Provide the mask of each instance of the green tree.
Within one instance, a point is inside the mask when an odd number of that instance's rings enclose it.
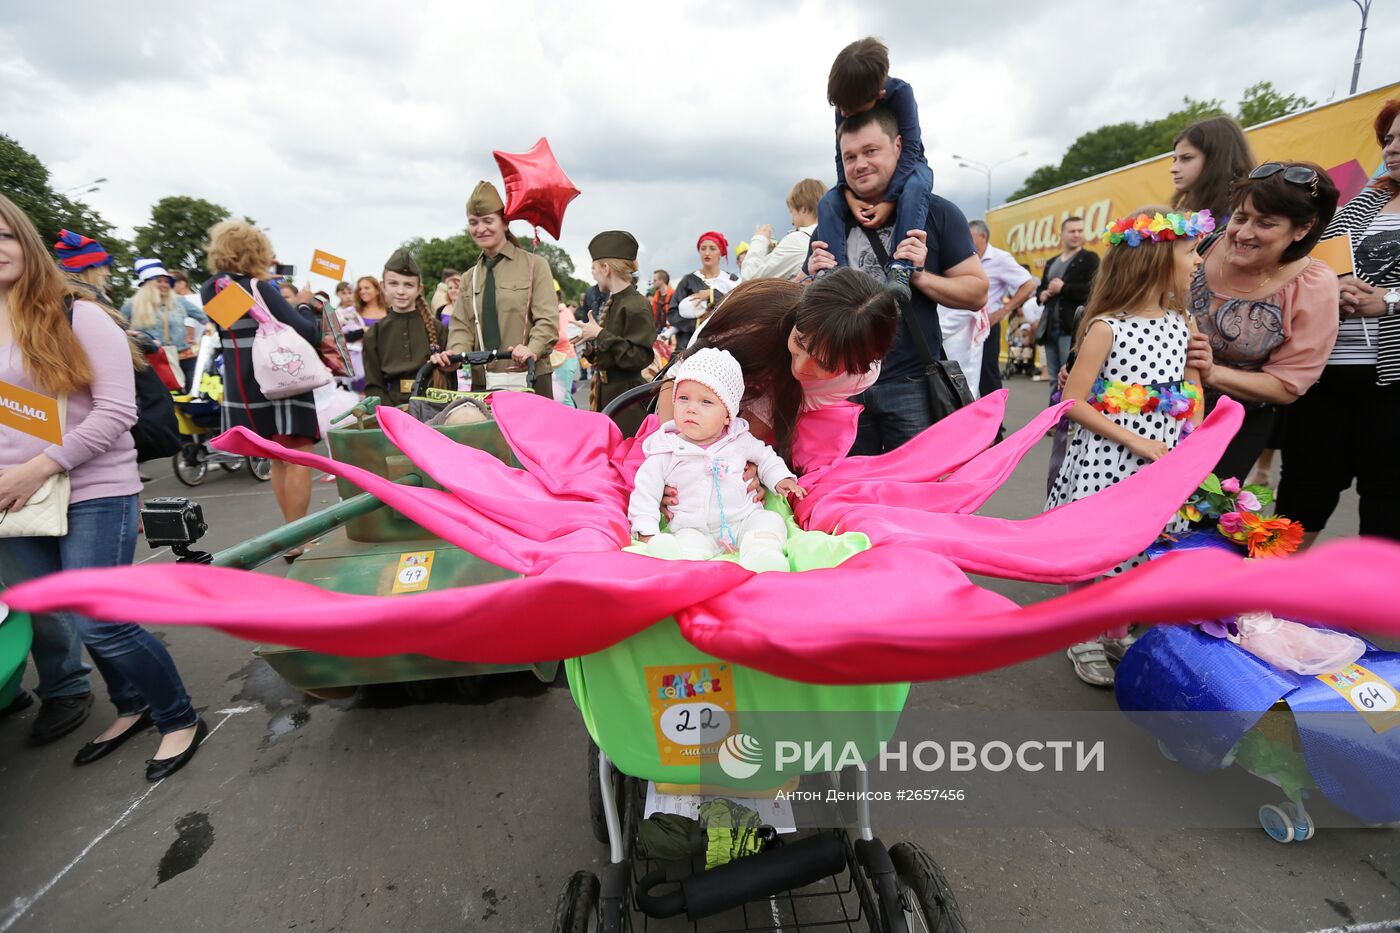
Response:
[[[0,133],[0,190],[23,210],[35,225],[43,241],[50,245],[57,241],[60,230],[67,229],[99,240],[115,260],[111,288],[114,297],[120,301],[130,294],[131,253],[129,244],[116,235],[114,228],[96,211],[84,203],[69,198],[54,190],[49,183],[50,173],[40,160],[9,136]]]
[[[1315,102],[1299,95],[1283,95],[1274,88],[1270,82],[1264,81],[1251,86],[1243,93],[1239,106],[1238,119],[1242,126],[1250,127],[1314,106]]]
[[[1032,172],[1010,199],[1015,200],[1163,154],[1171,149],[1177,135],[1192,124],[1214,116],[1228,115],[1220,100],[1196,100],[1186,97],[1181,108],[1159,119],[1139,124],[1131,122],[1112,124],[1084,133],[1071,144],[1059,164],[1042,166]],[[1283,95],[1268,81],[1255,84],[1245,90],[1239,102],[1236,118],[1242,126],[1249,127],[1313,106],[1315,102],[1298,95]]]
[[[181,269],[188,275],[194,287],[206,280],[210,274],[206,268],[208,232],[212,226],[230,217],[229,211],[223,207],[203,199],[185,196],[168,196],[160,199],[151,209],[151,218],[147,225],[136,227],[134,245],[138,256],[160,259],[167,269]]]
[[[521,246],[549,262],[554,279],[559,282],[564,300],[576,302],[580,299],[588,284],[574,277],[575,267],[569,254],[559,246],[543,242],[535,244],[528,240],[521,239]]]
[[[449,268],[464,272],[474,266],[480,254],[480,249],[466,232],[449,237],[426,240],[420,237],[412,239],[402,244],[415,258],[423,275],[425,292],[425,298],[430,300],[442,278],[443,270]]]

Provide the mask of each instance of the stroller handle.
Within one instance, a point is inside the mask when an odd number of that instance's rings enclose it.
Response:
[[[450,354],[449,358],[452,362],[472,366],[482,365],[502,359],[509,358],[509,354],[504,353],[498,349],[488,351],[474,351]],[[437,367],[430,359],[418,371],[414,380],[412,395],[421,397],[426,390],[428,381]],[[532,385],[536,377],[536,361],[531,359],[527,361],[526,369],[528,380]]]

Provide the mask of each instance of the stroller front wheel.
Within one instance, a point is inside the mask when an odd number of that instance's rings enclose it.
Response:
[[[571,877],[557,904],[552,929],[553,933],[592,933],[599,930],[598,903],[600,884],[596,875],[588,871],[578,871]]]
[[[902,842],[890,847],[889,856],[895,869],[906,928],[911,931],[929,931],[933,933],[966,933],[966,927],[950,886],[942,871],[923,848],[914,843]]]
[[[254,478],[261,482],[266,482],[270,480],[272,471],[272,464],[270,459],[258,457],[247,457],[246,459],[249,471]]]
[[[185,444],[172,456],[172,468],[177,479],[186,486],[193,487],[200,485],[206,477],[208,469],[207,452],[200,444]]]

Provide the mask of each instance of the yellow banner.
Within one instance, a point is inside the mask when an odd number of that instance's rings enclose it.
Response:
[[[1047,259],[1059,252],[1059,228],[1064,217],[1083,216],[1090,245],[1098,243],[1100,232],[1115,218],[1147,204],[1166,204],[1174,192],[1169,173],[1170,153],[1008,204],[990,211],[987,220],[992,230],[992,243],[1007,250],[1040,277]],[[1316,162],[1326,168],[1342,193],[1343,203],[1361,189],[1380,166],[1380,152],[1372,124],[1384,100],[1400,97],[1400,82],[1273,121],[1245,131],[1258,160],[1299,160]]]
[[[343,277],[346,265],[346,261],[342,258],[318,249],[313,251],[310,272],[338,281]]]

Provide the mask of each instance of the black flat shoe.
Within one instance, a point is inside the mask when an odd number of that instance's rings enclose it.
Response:
[[[142,712],[138,720],[114,738],[104,741],[93,740],[84,745],[75,755],[74,764],[79,766],[94,762],[104,757],[114,751],[134,735],[152,726],[153,722],[149,710]]]
[[[147,761],[146,777],[149,782],[156,782],[172,775],[185,766],[194,756],[209,732],[206,722],[199,718],[194,739],[186,750],[177,756],[166,759],[151,759]]]

